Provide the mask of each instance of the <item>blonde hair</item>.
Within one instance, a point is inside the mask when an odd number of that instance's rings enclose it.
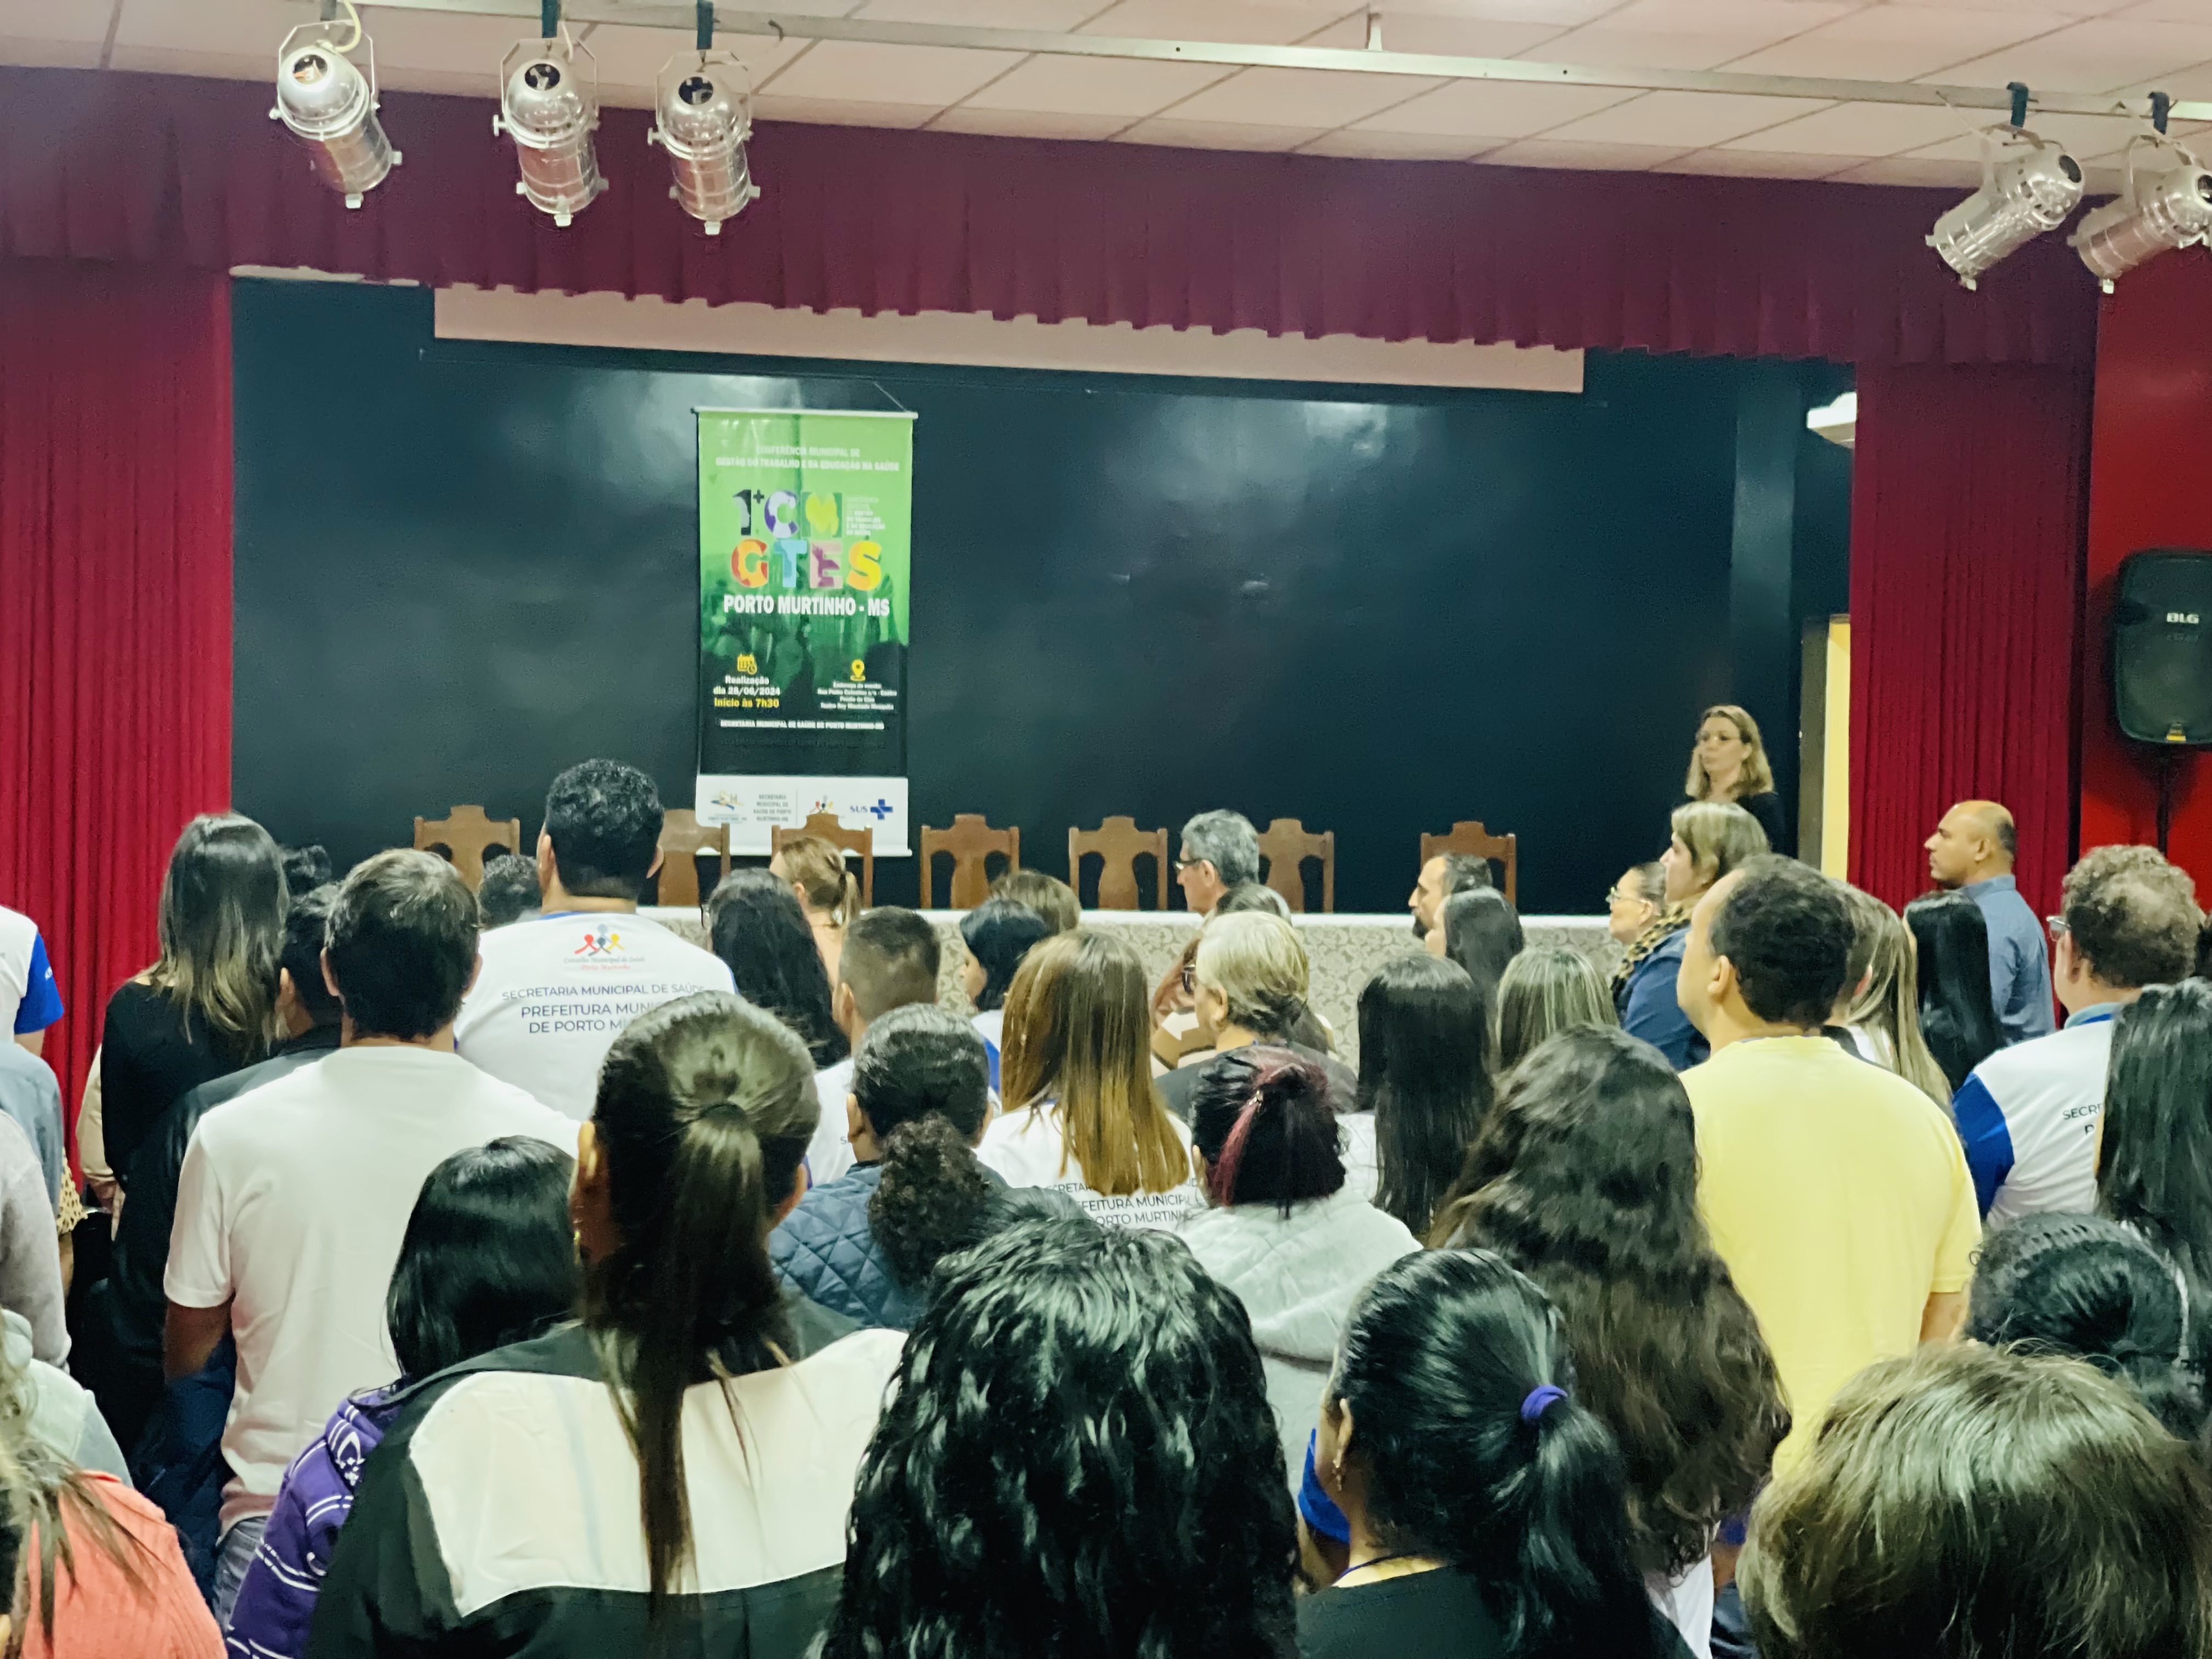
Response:
[[[803,903],[809,912],[824,913],[835,926],[846,927],[859,912],[859,888],[856,878],[845,867],[843,849],[818,836],[804,836],[787,840],[775,855],[782,861],[786,880],[799,888]]]
[[[1843,889],[1854,928],[1854,941],[1848,963],[1844,994],[1851,999],[1844,1012],[1844,1023],[1872,1034],[1884,1065],[1943,1105],[1952,1097],[1948,1079],[1926,1042],[1919,1024],[1916,959],[1911,937],[1901,918],[1880,899],[1847,884]]]
[[[1707,889],[1750,860],[1771,850],[1764,830],[1747,811],[1732,803],[1694,801],[1674,809],[1671,817],[1671,830],[1690,854],[1703,887]]]
[[[221,1045],[242,1060],[260,1059],[278,1035],[276,1005],[288,898],[280,853],[272,839],[258,823],[238,814],[200,814],[180,834],[165,871],[159,906],[159,959],[143,975],[144,982],[178,1006],[187,1026],[196,1014]]]
[[[1078,928],[1032,946],[1015,975],[1005,1004],[1001,1069],[1002,1097],[1008,1110],[1056,1109],[1063,1138],[1062,1175],[1072,1158],[1087,1187],[1108,1197],[1173,1191],[1190,1179],[1189,1159],[1152,1081],[1144,969],[1132,948],[1118,939],[1091,928]]]
[[[1310,969],[1307,952],[1290,922],[1262,910],[1217,915],[1204,926],[1196,942],[1194,969],[1197,981],[1222,993],[1226,1000],[1228,1022],[1265,1037],[1288,1039],[1306,1012]]]
[[[1502,1073],[1513,1068],[1525,1055],[1559,1031],[1578,1026],[1619,1026],[1619,1018],[1612,999],[1593,965],[1577,951],[1558,945],[1530,948],[1514,957],[1499,981],[1498,1070]]]
[[[1749,750],[1741,766],[1735,799],[1774,791],[1773,775],[1757,722],[1747,710],[1737,705],[1716,705],[1705,709],[1698,720],[1699,729],[1714,716],[1725,717],[1733,724]],[[1693,743],[1684,791],[1694,801],[1711,800],[1712,787]]]

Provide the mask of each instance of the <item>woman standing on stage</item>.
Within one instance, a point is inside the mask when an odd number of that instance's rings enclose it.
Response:
[[[1772,851],[1784,851],[1783,811],[1758,725],[1749,712],[1735,705],[1717,705],[1707,709],[1701,719],[1684,787],[1688,800],[1732,803],[1746,809],[1759,824]]]

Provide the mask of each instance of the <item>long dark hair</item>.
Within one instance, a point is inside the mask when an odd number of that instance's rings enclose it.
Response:
[[[1458,963],[1474,983],[1486,1019],[1494,1033],[1498,1015],[1500,982],[1507,967],[1524,947],[1524,933],[1516,908],[1497,889],[1484,887],[1451,895],[1439,908],[1439,925],[1443,933],[1446,958]]]
[[[910,1334],[854,1490],[841,1600],[826,1638],[826,1659],[1031,1659],[1067,1654],[1279,1659],[1291,1652],[1294,1533],[1279,1436],[1243,1305],[1201,1269],[1177,1239],[1078,1220],[1019,1224],[943,1266],[936,1300]]]
[[[1488,1247],[1535,1280],[1559,1310],[1571,1338],[1583,1403],[1613,1431],[1627,1467],[1637,1562],[1644,1571],[1674,1576],[1708,1554],[1715,1528],[1755,1496],[1790,1422],[1774,1364],[1754,1316],[1714,1248],[1697,1209],[1697,1157],[1690,1102],[1679,1078],[1656,1049],[1614,1028],[1581,1026],[1562,1031],[1535,1048],[1517,1069],[1468,1155],[1454,1196],[1437,1214],[1431,1243]]]
[[[264,829],[249,817],[227,813],[198,815],[179,835],[165,871],[159,903],[160,957],[145,975],[146,982],[175,1005],[189,1031],[197,1017],[222,1050],[244,1061],[264,1055],[276,1035],[276,1003],[288,895],[280,850]]]
[[[1632,1555],[1626,1468],[1610,1431],[1577,1398],[1564,1322],[1539,1288],[1497,1255],[1455,1249],[1413,1254],[1376,1276],[1351,1312],[1322,1410],[1333,1423],[1350,1410],[1348,1457],[1364,1468],[1366,1521],[1376,1541],[1390,1550],[1435,1557],[1476,1581],[1516,1659],[1559,1659],[1596,1653],[1631,1659],[1659,1652],[1644,1578]],[[1527,1416],[1534,1391],[1548,1384],[1565,1396]]]
[[[1475,986],[1457,963],[1418,954],[1386,961],[1362,990],[1357,1008],[1359,1039],[1358,1109],[1373,1114],[1378,1167],[1376,1204],[1423,1236],[1491,1106],[1490,1028]]]
[[[713,951],[732,970],[737,990],[746,1000],[778,1016],[805,1041],[818,1070],[848,1056],[850,1044],[833,1019],[830,982],[805,911],[787,884],[765,870],[735,872],[719,883],[708,901],[708,920]]]
[[[1979,905],[1961,893],[1944,892],[1925,896],[1907,905],[1904,919],[1916,942],[1919,1019],[1923,1036],[1954,1094],[1973,1068],[2002,1045],[2002,1034],[1992,999],[1987,922]]]
[[[404,1378],[416,1381],[493,1349],[531,1338],[575,1311],[580,1285],[568,1200],[574,1160],[552,1145],[527,1137],[507,1137],[455,1153],[439,1164],[425,1180],[407,1224],[386,1301],[386,1325]]]
[[[2135,1230],[2185,1274],[2191,1287],[2193,1306],[2212,1291],[2212,982],[2191,978],[2172,985],[2153,985],[2118,1014],[2112,1038],[2097,1176],[2099,1211]]]
[[[652,1617],[656,1622],[692,1551],[680,1421],[686,1389],[705,1375],[726,1377],[769,1368],[788,1341],[781,1291],[765,1243],[777,1202],[791,1192],[819,1115],[811,1062],[802,1042],[777,1018],[727,993],[695,993],[642,1013],[614,1042],[602,1068],[591,1127],[605,1162],[611,1212],[622,1243],[586,1269],[585,1316],[619,1414],[638,1458]]]
[[[987,982],[974,1001],[979,1013],[1001,1008],[1016,970],[1030,949],[1055,932],[1051,924],[1030,907],[1008,899],[993,898],[963,915],[959,925],[963,945],[984,972]]]
[[[1329,1196],[1342,1189],[1346,1177],[1339,1146],[1339,1125],[1328,1097],[1328,1079],[1321,1066],[1285,1048],[1255,1046],[1231,1052],[1206,1065],[1193,1090],[1190,1126],[1194,1146],[1206,1162],[1206,1188],[1212,1202],[1225,1207],[1243,1204],[1275,1205],[1285,1218],[1299,1202]]]

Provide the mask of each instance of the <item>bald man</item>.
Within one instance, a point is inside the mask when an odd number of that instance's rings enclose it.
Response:
[[[1990,801],[1968,800],[1953,806],[1925,843],[1931,877],[1939,886],[1959,890],[1974,901],[1987,921],[1993,1003],[2008,1044],[2048,1034],[2053,1030],[2052,988],[2043,926],[2017,890],[2014,872],[2018,843],[2013,817],[2004,806]]]

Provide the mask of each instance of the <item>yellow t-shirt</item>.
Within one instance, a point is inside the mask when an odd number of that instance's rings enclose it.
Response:
[[[1778,1368],[1795,1425],[1775,1457],[1778,1472],[1804,1455],[1838,1389],[1867,1364],[1915,1348],[1929,1295],[1966,1289],[1980,1232],[1976,1195],[1954,1127],[1927,1096],[1894,1074],[1847,1053],[1826,1036],[1757,1039],[1732,1044],[1682,1076],[1693,1108],[1700,1164],[1699,1202],[1717,1249],[1759,1320]]]

